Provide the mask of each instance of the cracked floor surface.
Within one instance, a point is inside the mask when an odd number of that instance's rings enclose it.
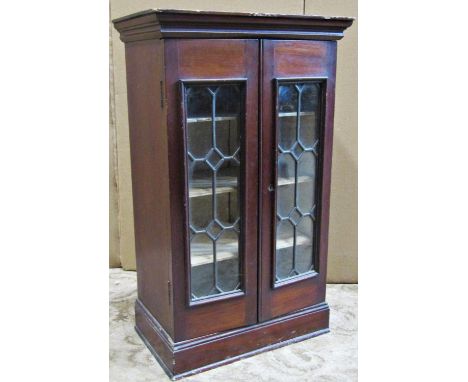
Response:
[[[354,284],[327,284],[327,301],[331,308],[330,333],[281,348],[254,356],[189,377],[181,380],[185,382],[239,382],[243,381],[256,382],[294,382],[298,381],[317,382],[353,382],[358,380],[357,363],[357,304],[358,286]],[[165,382],[170,380],[145,346],[134,330],[134,302],[136,298],[136,272],[123,271],[122,269],[110,269],[110,382]]]

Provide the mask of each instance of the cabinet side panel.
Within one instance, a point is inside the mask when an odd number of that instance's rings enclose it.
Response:
[[[171,236],[170,223],[168,161],[167,144],[167,133],[164,112],[161,101],[161,82],[163,78],[163,43],[159,40],[148,40],[126,44],[126,58],[129,120],[135,231],[135,242],[138,278],[138,297],[169,334],[173,336],[173,325],[170,298],[170,274]]]

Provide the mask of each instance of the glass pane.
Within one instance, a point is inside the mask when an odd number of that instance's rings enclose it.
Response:
[[[288,220],[284,221],[278,222],[277,227],[276,254],[276,259],[277,267],[276,274],[277,280],[280,280],[289,277],[293,271],[293,255],[294,233],[294,227]]]
[[[300,133],[300,139],[305,147],[311,147],[317,142],[317,130],[316,125],[318,120],[320,85],[316,83],[312,84],[308,84],[304,85],[302,93],[301,111],[300,118],[301,127],[307,126],[307,128],[301,128]]]
[[[186,111],[190,122],[192,118],[208,118],[211,116],[212,102],[212,95],[208,86],[191,86],[186,88],[185,95],[186,93]]]
[[[319,145],[319,123],[321,103],[321,84],[317,82],[280,82],[278,88],[278,103],[277,130],[278,144],[276,192],[276,207],[278,224],[276,230],[276,280],[279,281],[291,278],[314,270],[314,224],[316,204],[317,160]]]
[[[191,268],[192,298],[198,298],[198,297],[210,294],[214,289],[214,280],[213,273],[209,271],[213,268],[214,255],[213,257],[213,241],[205,234],[197,234],[192,237],[190,245],[191,257]]]
[[[189,188],[189,226],[192,237],[190,249],[191,267],[191,296],[192,300],[241,290],[240,257],[239,251],[240,221],[239,181],[240,177],[240,140],[242,117],[243,90],[241,84],[227,84],[217,85],[198,84],[184,86],[186,115],[188,184]]]
[[[240,287],[239,282],[239,260],[238,235],[235,230],[224,230],[220,236],[219,240],[217,242],[217,258],[219,262],[218,275],[218,287],[223,291],[230,291],[238,289]]]
[[[225,226],[231,226],[236,223],[240,216],[240,212],[238,208],[238,188],[239,166],[235,164],[230,164],[229,166],[221,167],[218,171],[218,180],[217,187],[219,191],[216,195],[216,212],[218,220]]]
[[[212,181],[213,175],[211,170],[205,162],[189,162],[189,195],[190,199],[189,208],[189,213],[191,226],[198,231],[201,230],[211,222],[211,216],[201,212],[212,207],[209,196],[212,194]]]
[[[299,223],[296,228],[297,238],[296,247],[296,269],[299,275],[312,270],[312,257],[310,254],[312,253],[313,233],[313,219],[309,216],[304,216]]]
[[[189,152],[196,158],[202,158],[206,156],[212,147],[211,122],[199,122],[198,124],[190,123],[188,125],[188,137],[187,141],[188,147]]]
[[[310,152],[305,152],[301,157],[298,162],[298,186],[297,184],[298,191],[297,206],[303,213],[310,212],[314,206],[315,196],[315,184],[316,162],[316,158],[314,154]]]
[[[280,117],[287,113],[291,113],[295,116],[297,109],[298,104],[297,99],[297,92],[294,84],[284,84],[279,87],[278,96],[279,94],[279,109]]]
[[[294,198],[295,164],[294,160],[292,156],[288,154],[280,154],[278,161],[278,183],[281,187],[277,187],[277,212],[280,217],[283,217],[288,215],[294,206]]]

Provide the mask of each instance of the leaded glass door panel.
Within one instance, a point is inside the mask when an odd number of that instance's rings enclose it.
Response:
[[[241,229],[242,219],[240,212],[243,201],[240,197],[240,175],[242,154],[240,137],[244,130],[245,81],[224,82],[202,82],[183,83],[184,106],[186,111],[186,138],[187,146],[186,157],[188,172],[189,200],[190,262],[190,299],[191,303],[207,300],[214,297],[227,296],[234,296],[244,292],[241,268],[242,257],[239,251],[239,244],[243,233]]]
[[[206,40],[176,40],[168,42],[166,64],[171,66],[170,76],[166,78],[169,102],[180,105],[177,115],[170,117],[177,135],[171,138],[175,147],[170,165],[181,169],[182,181],[172,178],[173,190],[181,190],[173,195],[183,224],[172,227],[173,235],[179,235],[177,240],[180,250],[174,256],[173,279],[178,280],[174,297],[176,320],[174,325],[179,326],[180,339],[198,337],[244,326],[258,322],[257,304],[258,222],[258,61],[259,40]]]
[[[334,58],[336,43],[326,41],[287,41],[263,40],[263,61],[261,137],[262,146],[261,161],[261,269],[259,319],[263,321],[318,304],[325,300],[326,264],[331,156],[332,127],[335,72]]]
[[[277,112],[276,119],[276,154],[276,222],[274,262],[274,286],[277,287],[300,278],[314,276],[318,267],[317,257],[316,224],[317,195],[315,191],[319,180],[317,169],[319,164],[322,106],[324,82],[320,80],[307,80],[276,80],[276,108]]]

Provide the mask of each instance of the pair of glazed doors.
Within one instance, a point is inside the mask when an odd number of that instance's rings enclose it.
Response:
[[[185,296],[178,304],[180,316],[190,328],[190,337],[196,337],[263,322],[323,302],[325,298],[326,267],[336,54],[336,41],[238,39],[174,39],[165,41],[166,98],[177,100],[178,104],[171,115],[175,128],[181,126],[175,165],[184,176],[181,202],[183,258],[176,261],[184,277],[174,281]]]

